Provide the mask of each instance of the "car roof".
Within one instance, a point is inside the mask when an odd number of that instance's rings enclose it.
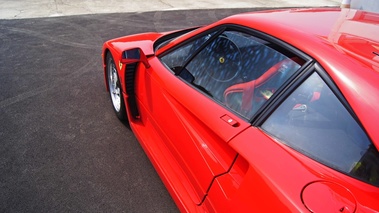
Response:
[[[379,36],[379,14],[372,13],[358,10],[334,8],[318,8],[314,9],[294,9],[276,10],[247,13],[232,16],[222,20],[216,24],[237,24],[252,28],[280,39],[299,49],[317,60],[319,64],[323,67],[336,84],[350,105],[377,148],[379,147],[379,131],[376,131],[377,125],[379,118],[379,97]]]

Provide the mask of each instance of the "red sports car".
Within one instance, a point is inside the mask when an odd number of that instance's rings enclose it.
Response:
[[[379,212],[379,14],[357,10],[333,8],[313,9],[290,9],[240,14],[226,18],[208,26],[163,33],[147,33],[123,37],[105,42],[102,52],[106,87],[109,91],[114,110],[121,121],[127,119],[134,133],[181,211],[188,212]]]

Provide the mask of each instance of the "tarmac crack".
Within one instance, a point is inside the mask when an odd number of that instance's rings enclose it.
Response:
[[[3,29],[15,32],[22,33],[29,35],[46,40],[50,41],[51,42],[60,44],[68,46],[77,47],[86,49],[90,49],[97,50],[99,46],[95,46],[87,44],[70,41],[61,39],[57,39],[53,37],[49,36],[30,30],[23,29],[10,27],[1,27],[0,25],[0,29]]]
[[[95,60],[96,61],[97,57],[91,57],[86,64],[85,64],[80,68],[74,72],[62,78],[60,78],[51,83],[45,85],[34,90],[28,91],[10,98],[8,98],[2,101],[0,101],[0,109],[7,107],[20,102],[29,98],[43,93],[66,84],[72,80],[70,79],[78,79],[79,76],[83,75],[88,72],[92,71],[92,69],[88,69],[89,65],[94,64]]]
[[[14,104],[31,97],[35,96],[44,92],[52,88],[54,86],[50,85],[45,85],[35,90],[26,92],[10,98],[6,99],[2,101],[0,101],[0,109],[1,109]]]

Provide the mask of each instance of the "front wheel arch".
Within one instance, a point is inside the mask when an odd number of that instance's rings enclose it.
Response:
[[[121,79],[119,78],[119,74],[117,70],[117,66],[112,55],[110,51],[107,51],[105,57],[105,75],[107,87],[113,108],[116,115],[119,119],[123,121],[127,120],[127,114],[126,107],[123,95],[121,83]]]

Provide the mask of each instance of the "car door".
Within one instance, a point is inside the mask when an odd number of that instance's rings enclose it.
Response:
[[[228,141],[250,126],[250,120],[276,91],[300,66],[290,54],[284,54],[278,51],[272,43],[234,28],[224,28],[222,29],[204,33],[191,41],[157,58],[153,57],[149,59],[150,68],[142,72],[138,72],[136,91],[140,104],[149,118],[153,127],[180,167],[179,173],[183,173],[194,192],[193,201],[198,204],[202,203],[208,192],[211,185],[215,178],[228,172],[238,153],[228,145]]]
[[[169,149],[175,160],[181,166],[181,170],[186,176],[196,195],[191,198],[198,204],[202,203],[208,192],[215,178],[228,172],[237,156],[237,152],[228,145],[228,141],[245,129],[250,126],[249,120],[251,116],[256,114],[261,107],[270,97],[300,66],[286,55],[271,47],[272,43],[238,30],[225,28],[221,31],[213,31],[204,33],[190,42],[156,58],[154,57],[149,60],[151,67],[144,72],[139,72],[137,82],[143,82],[143,86],[136,86],[138,98],[152,121],[155,131],[159,133],[165,146]]]
[[[193,191],[191,198],[196,204],[200,204],[204,199],[211,184],[215,177],[228,171],[236,157],[237,153],[226,144],[234,136],[250,125],[246,121],[244,124],[242,119],[234,115],[200,89],[194,86],[187,81],[185,75],[191,73],[175,73],[175,66],[168,66],[169,57],[176,63],[185,62],[189,55],[188,54],[193,52],[208,40],[212,34],[207,34],[180,48],[177,52],[162,58],[162,62],[159,58],[153,57],[149,59],[150,68],[146,69],[142,65],[137,73],[136,80],[137,84],[135,88],[139,106],[141,109],[140,117],[144,117],[151,123],[155,133],[160,136],[161,145],[168,149],[175,160],[173,163],[179,164],[181,169],[176,172],[183,174],[183,184],[191,186],[186,191]]]

